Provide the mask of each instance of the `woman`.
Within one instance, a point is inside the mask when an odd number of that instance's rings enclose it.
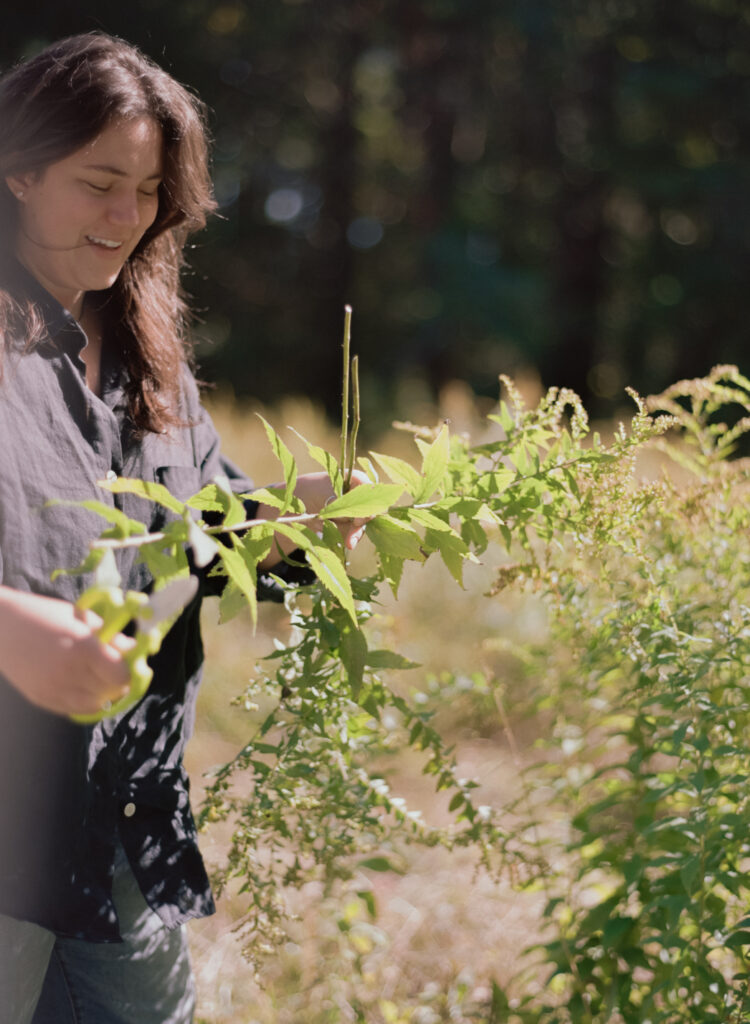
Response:
[[[75,504],[46,504],[50,498],[107,500],[155,530],[163,525],[159,508],[129,495],[109,496],[95,482],[120,475],[159,480],[183,499],[222,472],[239,494],[252,483],[220,455],[218,440],[187,367],[184,344],[185,309],[177,286],[183,243],[213,209],[201,107],[192,95],[130,45],[100,33],[63,39],[0,80],[0,239],[0,668],[0,1023],[95,1021],[99,1024],[182,1024],[192,1020],[194,997],[183,928],[187,919],[212,912],[212,897],[196,842],[181,754],[192,729],[202,658],[198,621],[200,599],[217,580],[203,577],[198,595],[173,628],[153,662],[154,678],[146,698],[130,712],[92,727],[75,725],[68,715],[94,712],[128,691],[125,635],[105,645],[97,639],[97,616],[78,614],[73,604],[91,578],[51,573],[79,562],[102,520]],[[332,492],[324,474],[302,476],[297,491],[309,510],[319,510]],[[147,590],[150,575],[131,553],[117,556],[125,588]],[[356,521],[343,530],[351,548],[362,530]],[[249,503],[248,514],[274,515]]]

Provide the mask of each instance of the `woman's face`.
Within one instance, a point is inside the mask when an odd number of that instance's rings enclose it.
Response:
[[[161,130],[154,120],[142,118],[112,121],[98,136],[78,151],[38,172],[8,177],[5,181],[19,201],[19,228],[15,251],[20,261],[53,296],[76,316],[80,315],[84,293],[110,287],[149,226],[154,222],[158,208],[158,188],[163,172],[163,146]]]

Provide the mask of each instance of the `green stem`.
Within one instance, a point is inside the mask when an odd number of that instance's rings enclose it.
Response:
[[[351,328],[352,306],[345,305],[345,316],[343,346],[343,370],[341,443],[341,466],[342,478],[346,478],[346,463],[348,448],[349,402]]]
[[[354,356],[351,361],[352,395],[352,428],[350,438],[348,456],[348,469],[346,473],[344,489],[346,493],[350,488],[356,456],[356,443],[361,420],[360,395],[358,368],[358,357]]]

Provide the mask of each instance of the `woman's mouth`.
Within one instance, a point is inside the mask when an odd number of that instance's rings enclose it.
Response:
[[[86,240],[90,244],[108,251],[114,252],[122,248],[124,242],[107,239],[95,236],[86,236]]]

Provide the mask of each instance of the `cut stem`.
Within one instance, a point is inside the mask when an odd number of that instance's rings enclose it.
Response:
[[[349,410],[350,357],[351,339],[351,325],[352,309],[351,305],[345,305],[345,316],[343,346],[343,368],[341,444],[341,461],[340,466],[342,475],[342,479],[346,480],[346,464],[348,449]]]

